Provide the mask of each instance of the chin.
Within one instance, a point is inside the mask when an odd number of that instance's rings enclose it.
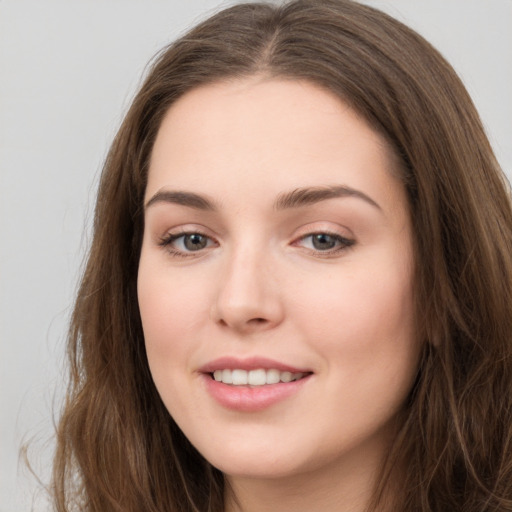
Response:
[[[283,461],[257,460],[253,460],[223,459],[218,461],[210,461],[214,467],[218,469],[224,474],[229,477],[243,478],[248,479],[276,479],[289,477],[297,475],[303,472],[297,465],[296,462],[292,463],[287,463]]]
[[[301,463],[302,458],[297,456],[297,450],[291,449],[285,451],[281,450],[276,450],[276,445],[270,446],[262,447],[260,442],[258,446],[241,446],[240,443],[233,443],[230,447],[219,450],[209,450],[202,453],[209,463],[228,476],[250,478],[280,478],[300,473],[304,471],[305,462]]]

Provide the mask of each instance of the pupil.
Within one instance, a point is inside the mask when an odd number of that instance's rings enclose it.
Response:
[[[186,236],[184,240],[184,244],[187,249],[193,251],[201,249],[205,247],[207,242],[206,238],[199,234],[192,234]]]
[[[336,241],[334,237],[330,235],[324,233],[324,234],[320,233],[313,236],[312,242],[315,249],[322,250],[326,250],[334,248]]]

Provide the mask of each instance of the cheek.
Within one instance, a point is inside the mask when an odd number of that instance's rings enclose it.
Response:
[[[169,270],[142,255],[139,267],[138,284],[138,298],[144,336],[146,352],[150,371],[155,385],[167,409],[174,416],[190,409],[187,377],[193,348],[192,338],[198,329],[198,319],[204,317],[204,309],[196,291],[198,287],[187,287],[171,276]]]
[[[320,285],[317,281],[303,284],[301,291],[294,293],[296,308],[302,311],[306,325],[310,325],[319,330],[328,332],[332,329],[347,335],[357,332],[376,330],[382,334],[389,332],[408,331],[412,323],[412,288],[407,274],[388,273],[384,275],[366,270],[363,272],[351,275],[331,276]],[[361,337],[359,343],[371,342],[367,337]]]
[[[352,271],[330,275],[320,287],[317,282],[304,282],[302,291],[296,291],[295,297],[308,297],[307,302],[297,298],[298,317],[301,321],[301,331],[307,333],[307,338],[315,341],[315,349],[323,353],[328,366],[333,369],[342,367],[345,375],[360,376],[364,373],[371,381],[375,378],[394,378],[393,374],[402,370],[406,380],[415,372],[418,348],[416,343],[411,270],[407,260],[397,259],[398,264],[387,264],[384,269],[377,264],[363,266]]]
[[[187,286],[185,282],[180,281],[179,275],[174,275],[160,265],[153,263],[149,258],[145,259],[143,254],[139,265],[138,286],[138,300],[148,358],[153,369],[155,362],[166,360],[166,364],[179,365],[189,346],[187,342],[193,334],[198,331],[200,325],[208,316],[208,308],[200,286]]]

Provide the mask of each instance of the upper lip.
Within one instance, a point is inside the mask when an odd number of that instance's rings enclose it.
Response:
[[[295,367],[278,361],[263,357],[238,358],[230,356],[224,356],[208,362],[198,370],[203,373],[212,373],[217,370],[232,369],[240,369],[248,371],[259,369],[275,369],[282,372],[301,373],[311,373],[311,370],[304,368]]]

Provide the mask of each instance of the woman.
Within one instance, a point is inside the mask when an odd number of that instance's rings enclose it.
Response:
[[[512,215],[508,190],[468,94],[447,62],[417,34],[379,11],[345,0],[296,1],[280,6],[246,4],[227,9],[192,30],[160,55],[135,99],[109,153],[99,190],[92,247],[75,308],[70,337],[71,385],[59,427],[53,491],[58,510],[265,510],[494,511],[512,509],[511,449]]]

